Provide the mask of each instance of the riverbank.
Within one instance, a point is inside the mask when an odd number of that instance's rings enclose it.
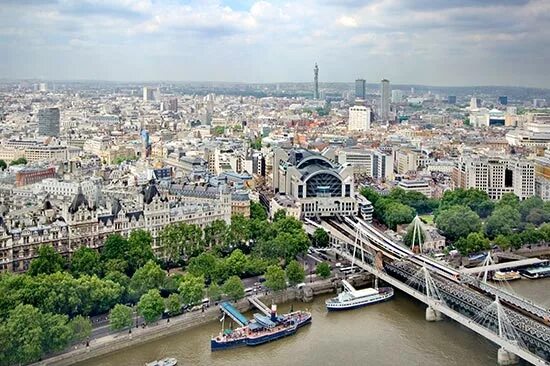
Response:
[[[130,334],[123,332],[95,339],[90,342],[89,347],[79,347],[32,364],[32,366],[45,366],[49,365],[66,366],[101,356],[127,348],[149,342],[191,329],[219,318],[221,312],[217,306],[208,307],[204,312],[192,312],[171,318],[169,322],[163,320],[143,328],[133,328]],[[309,301],[315,296],[336,291],[339,285],[339,279],[332,278],[327,280],[321,280],[309,283],[299,289],[289,288],[283,291],[258,296],[266,304],[274,303],[278,304],[296,300]],[[246,298],[236,302],[235,306],[239,311],[244,312],[251,310],[252,306]],[[355,278],[353,282],[355,286],[364,285],[372,281],[371,275],[365,274],[363,276]]]

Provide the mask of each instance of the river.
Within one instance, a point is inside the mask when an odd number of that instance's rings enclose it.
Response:
[[[242,348],[211,353],[209,344],[210,336],[220,331],[220,323],[216,321],[163,339],[83,362],[78,366],[141,366],[150,361],[170,356],[179,359],[178,365],[218,366],[237,365],[242,366],[263,365],[362,365],[393,366],[397,365],[450,366],[473,366],[496,365],[497,346],[453,321],[425,322],[425,305],[398,291],[391,301],[351,311],[327,313],[324,306],[325,296],[318,297],[311,303],[292,303],[294,309],[311,309],[313,316],[312,324],[300,330],[297,335],[255,348]],[[512,284],[515,292],[528,297],[546,307],[550,306],[550,278],[542,280],[521,280]],[[279,311],[286,312],[292,304],[288,303],[279,306]]]

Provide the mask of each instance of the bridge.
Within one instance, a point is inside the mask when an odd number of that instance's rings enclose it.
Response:
[[[519,357],[534,365],[550,365],[550,312],[530,301],[505,291],[484,281],[449,267],[441,262],[415,252],[404,247],[371,225],[358,218],[340,217],[336,218],[325,218],[319,223],[305,218],[306,227],[315,228],[322,227],[328,232],[333,244],[333,251],[351,262],[427,305],[426,319],[430,321],[442,320],[442,314],[458,322],[500,346],[498,353],[498,361],[500,365],[509,365],[516,364]]]

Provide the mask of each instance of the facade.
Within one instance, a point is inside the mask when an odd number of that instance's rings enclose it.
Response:
[[[539,197],[545,201],[550,201],[550,153],[546,153],[545,156],[536,158],[535,161],[535,195]]]
[[[403,101],[403,91],[401,90],[392,90],[391,93],[391,103],[396,103],[394,104],[402,103]]]
[[[48,178],[52,178],[55,177],[56,171],[55,167],[44,168],[46,169],[36,168],[25,168],[21,170],[16,173],[16,180],[15,184],[17,188],[18,187],[36,183]]]
[[[461,159],[453,172],[452,178],[455,188],[475,188],[485,191],[491,199],[496,200],[500,199],[504,193],[514,193],[522,200],[534,195],[535,193],[535,168],[532,162],[525,160],[494,157],[479,157],[469,156]]]
[[[354,106],[349,108],[349,112],[348,131],[366,131],[370,129],[371,112],[370,108],[363,106]]]
[[[365,100],[366,98],[366,80],[362,79],[359,79],[355,80],[355,97],[356,99]]]
[[[153,237],[153,250],[157,252],[161,250],[159,239],[160,232],[168,224],[180,222],[197,225],[203,228],[216,220],[222,220],[229,223],[231,212],[229,201],[225,196],[216,201],[171,200],[164,194],[160,193],[155,185],[151,184],[138,194],[135,201],[127,202],[114,198],[103,207],[92,204],[82,192],[78,192],[73,198],[56,207],[46,200],[41,207],[36,209],[36,215],[45,220],[29,225],[15,225],[20,219],[8,216],[2,217],[2,224],[0,228],[0,271],[22,272],[27,270],[32,259],[36,257],[40,246],[49,245],[64,256],[70,256],[74,251],[83,246],[95,249],[100,249],[108,235],[116,233],[127,237],[132,230],[141,229],[149,231]]]
[[[65,161],[69,158],[70,148],[62,145],[48,145],[40,143],[36,141],[23,141],[12,140],[8,141],[3,141],[0,145],[0,159],[7,161],[11,161],[23,157],[25,157],[28,162],[34,162],[43,161],[54,162]]]
[[[380,113],[379,113],[381,120],[386,121],[389,119],[390,107],[390,82],[386,79],[382,79],[380,86]]]
[[[447,98],[447,102],[450,104],[456,104],[457,102],[457,97],[455,96],[448,96]]]
[[[423,194],[428,197],[432,197],[432,192],[428,182],[425,180],[412,180],[404,179],[406,180],[402,180],[398,183],[398,187],[401,188],[406,191],[410,191],[419,192]]]
[[[508,103],[508,97],[506,96],[499,96],[498,99],[498,103],[501,105],[506,106]]]
[[[343,149],[338,152],[338,162],[342,165],[352,165],[354,175],[365,175],[377,180],[393,180],[394,176],[393,171],[393,159],[391,155],[379,150],[347,149]]]
[[[358,213],[358,208],[354,190],[353,170],[351,166],[342,166],[333,162],[321,154],[302,149],[295,149],[288,151],[280,149],[275,149],[273,171],[277,171],[273,176],[273,185],[276,193],[272,207],[283,204],[298,210],[300,217],[317,217],[341,215],[354,215]]]
[[[523,128],[518,128],[506,134],[506,139],[511,146],[523,146],[535,148],[539,147],[542,148],[546,148],[550,147],[550,114],[536,113],[527,116],[527,120],[524,124]]]
[[[60,133],[60,113],[59,108],[47,108],[39,110],[37,115],[38,119],[38,134],[41,136],[51,136],[58,137]]]

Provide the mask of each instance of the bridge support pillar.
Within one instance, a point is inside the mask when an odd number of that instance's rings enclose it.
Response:
[[[505,366],[516,365],[520,362],[518,356],[513,353],[512,353],[501,347],[501,348],[498,349],[497,358],[497,362],[499,366]]]
[[[443,318],[442,313],[434,309],[431,307],[427,307],[426,310],[425,316],[426,320],[431,322],[438,321],[442,320]]]

